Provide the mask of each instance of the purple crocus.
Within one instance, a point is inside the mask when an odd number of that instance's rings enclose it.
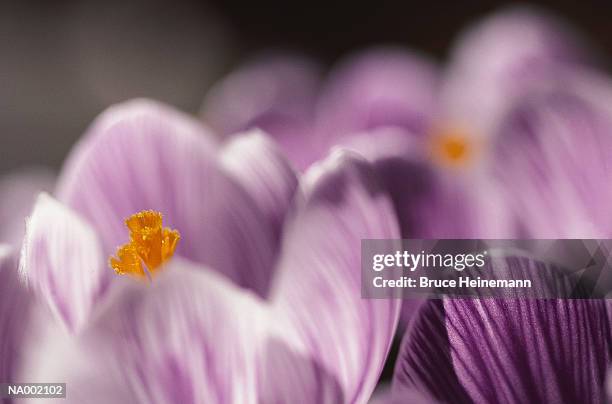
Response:
[[[392,206],[369,163],[347,152],[337,152],[298,177],[268,138],[258,133],[243,135],[221,146],[199,122],[168,107],[141,99],[116,106],[101,115],[71,154],[61,174],[55,197],[41,194],[30,217],[19,266],[28,286],[27,292],[4,282],[10,293],[33,293],[36,302],[23,316],[14,311],[22,307],[3,290],[0,294],[0,321],[8,335],[2,346],[9,355],[1,377],[11,380],[67,382],[68,401],[82,403],[137,403],[365,402],[374,389],[393,336],[399,312],[399,302],[360,299],[360,238],[399,238]],[[14,259],[9,254],[3,261],[1,276],[15,277]],[[128,276],[116,275],[107,262],[111,255],[114,269]],[[134,246],[135,256],[125,249],[119,247]],[[122,221],[127,217],[131,238]]]

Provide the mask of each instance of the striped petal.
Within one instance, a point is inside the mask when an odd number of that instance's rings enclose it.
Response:
[[[394,388],[400,391],[406,388],[415,388],[441,402],[469,403],[473,402],[492,403],[521,402],[598,403],[603,401],[606,370],[610,364],[612,352],[612,336],[604,300],[509,298],[452,299],[432,300],[424,305],[412,327],[404,337],[394,376]],[[514,276],[536,268],[552,270],[527,258],[509,257],[502,262]],[[539,286],[548,287],[550,295],[559,295],[552,288],[563,287],[563,283],[548,282]]]
[[[28,221],[20,261],[20,271],[26,280],[28,285],[38,297],[50,310],[59,322],[64,324],[67,330],[74,333],[80,331],[87,322],[96,304],[101,300],[108,286],[110,270],[106,267],[101,252],[99,240],[93,228],[79,216],[46,194],[41,194],[38,198],[31,216]]]
[[[273,297],[279,317],[287,318],[289,325],[284,331],[286,337],[299,352],[303,352],[312,362],[311,366],[322,367],[335,381],[317,389],[315,402],[359,402],[368,398],[375,386],[395,331],[400,302],[395,300],[365,300],[360,297],[361,284],[360,271],[360,244],[362,239],[375,238],[386,239],[399,238],[399,232],[392,207],[371,166],[350,154],[338,152],[319,166],[313,167],[303,180],[304,201],[299,205],[295,217],[289,222],[279,269],[279,277]],[[291,382],[299,386],[301,381],[297,378]],[[278,377],[283,373],[277,369]],[[343,394],[339,400],[338,391]]]
[[[493,161],[495,176],[502,188],[513,222],[515,236],[542,238],[587,238],[608,237],[612,232],[612,227],[608,220],[609,207],[612,202],[612,189],[606,185],[612,181],[612,111],[609,107],[609,102],[612,98],[612,85],[601,80],[593,92],[592,87],[574,86],[574,81],[569,80],[562,87],[539,93],[520,105],[509,117],[496,143]]]
[[[221,159],[222,166],[250,195],[266,219],[269,225],[273,230],[276,243],[280,243],[285,216],[292,204],[298,183],[297,175],[290,164],[282,154],[275,143],[262,132],[256,130],[235,137],[225,146]]]

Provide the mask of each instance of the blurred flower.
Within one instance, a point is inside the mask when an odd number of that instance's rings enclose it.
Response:
[[[553,18],[531,9],[510,9],[496,14],[473,27],[460,37],[444,75],[429,73],[438,80],[424,78],[431,69],[420,59],[410,62],[406,54],[402,63],[423,71],[418,77],[406,67],[398,67],[394,70],[406,72],[404,77],[388,74],[389,65],[401,58],[390,52],[386,58],[377,53],[363,55],[337,72],[333,81],[340,90],[329,91],[327,104],[344,106],[351,105],[340,101],[352,93],[362,111],[371,111],[379,105],[415,105],[408,121],[393,120],[395,113],[387,114],[386,127],[378,126],[373,130],[366,126],[352,128],[366,130],[362,135],[344,141],[373,161],[382,172],[393,198],[405,237],[517,237],[508,223],[512,220],[499,191],[500,185],[491,175],[494,168],[504,169],[495,153],[514,138],[514,134],[506,130],[509,116],[520,104],[532,102],[532,94],[565,85],[568,78],[578,74],[588,59],[569,30]],[[409,103],[408,98],[360,97],[367,92],[351,90],[375,82],[370,76],[380,70],[379,83],[392,76],[385,87],[401,86],[413,89],[411,99],[420,91],[425,102]],[[339,127],[346,127],[351,119],[332,124],[329,134]],[[334,114],[327,122],[331,121],[342,114]],[[369,67],[377,63],[385,67]]]
[[[31,168],[17,171],[0,177],[0,244],[4,243],[18,247],[24,236],[26,216],[30,213],[35,200],[36,195],[44,191],[50,191],[53,187],[55,179],[53,174],[47,170]]]
[[[320,84],[319,67],[312,61],[304,57],[290,54],[262,55],[216,84],[209,92],[202,107],[202,114],[206,123],[223,136],[228,136],[253,128],[259,128],[272,135],[288,157],[297,167],[305,168],[312,163],[316,152],[313,148],[315,125],[315,104]]]
[[[208,95],[202,111],[205,120],[220,128],[223,134],[229,135],[251,127],[276,121],[317,119],[317,124],[308,137],[294,140],[305,147],[314,141],[324,141],[328,147],[344,137],[382,127],[399,127],[416,134],[429,134],[446,128],[464,132],[471,137],[487,137],[494,133],[500,117],[509,105],[527,89],[561,68],[583,63],[589,59],[582,43],[564,24],[543,12],[528,8],[514,8],[497,13],[471,28],[459,38],[446,71],[442,74],[434,63],[425,57],[397,48],[379,48],[347,58],[333,70],[318,98],[314,96],[318,88],[318,70],[308,59],[291,56],[265,57],[248,64],[225,78]],[[271,133],[276,136],[289,136],[292,130],[281,127]],[[307,148],[301,153],[326,151]],[[316,117],[310,112],[316,107]]]
[[[514,297],[500,299],[482,298],[431,300],[424,304],[404,337],[396,365],[392,392],[400,398],[415,391],[429,396],[429,401],[463,403],[550,402],[561,403],[599,403],[605,401],[606,372],[612,359],[612,335],[605,300],[571,299],[529,299]],[[506,265],[514,277],[534,270],[536,264],[540,270],[553,270],[552,266],[524,257],[505,257],[490,265]],[[536,286],[550,289],[546,295],[562,295],[554,288],[563,288],[567,282],[545,282]]]
[[[45,195],[40,196],[29,221],[19,266],[31,290],[48,310],[37,307],[30,318],[25,356],[9,373],[19,380],[63,380],[70,385],[69,401],[81,403],[100,402],[198,402],[360,402],[366,400],[373,391],[395,330],[400,302],[360,299],[360,240],[364,238],[399,238],[394,212],[369,163],[346,153],[333,155],[298,179],[272,142],[261,134],[247,134],[222,147],[197,121],[151,101],[134,101],[108,109],[95,123],[71,155],[60,177],[56,200]],[[174,257],[161,268],[158,261],[143,259],[153,277],[148,283],[114,275],[105,260],[128,238],[122,219],[146,209],[163,213],[163,224],[181,233]],[[139,258],[164,247],[154,233],[161,230],[161,221],[147,213],[137,217],[143,228],[128,222]],[[43,321],[49,312],[58,322]],[[22,327],[29,325],[24,315]]]
[[[313,128],[306,136],[300,131],[283,130],[282,124],[272,134],[277,137],[291,137],[291,145],[283,147],[300,169],[337,144],[351,147],[371,160],[382,174],[393,197],[404,237],[513,236],[506,224],[508,220],[491,174],[491,166],[497,163],[491,155],[508,114],[533,91],[560,84],[577,69],[590,61],[590,55],[579,38],[561,22],[545,13],[532,8],[512,8],[495,14],[472,27],[459,38],[444,73],[428,58],[397,48],[379,48],[348,58],[333,70],[318,97],[303,97],[306,110],[315,109]],[[303,92],[312,91],[314,79],[295,76],[290,80],[273,72],[280,68],[274,63],[267,74],[261,73],[262,65],[248,66],[226,78],[207,98],[203,113],[206,120],[217,122],[232,122],[242,128],[260,125],[261,117],[278,116],[285,103],[265,103],[265,115],[259,109],[240,115],[227,106],[257,101],[257,92],[249,90],[258,86],[299,99]],[[286,66],[307,66],[305,62],[289,61]]]

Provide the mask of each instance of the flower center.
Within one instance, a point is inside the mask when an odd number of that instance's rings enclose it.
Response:
[[[129,242],[118,248],[116,255],[110,258],[110,265],[118,275],[129,275],[141,278],[149,278],[156,274],[161,265],[172,257],[181,236],[178,231],[162,227],[162,213],[150,210],[138,212],[126,219],[125,223],[129,230],[130,236]]]
[[[469,165],[474,159],[476,150],[476,146],[472,137],[466,132],[456,128],[448,128],[442,130],[434,131],[431,143],[431,152],[433,160],[442,165],[449,166],[457,168]]]

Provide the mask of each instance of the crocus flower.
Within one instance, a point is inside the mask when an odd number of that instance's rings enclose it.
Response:
[[[391,203],[378,182],[373,168],[363,159],[340,151],[299,177],[264,134],[240,136],[228,145],[220,145],[200,123],[163,105],[147,101],[134,101],[111,108],[98,118],[70,156],[60,176],[56,197],[41,195],[30,217],[20,261],[21,272],[39,303],[30,316],[31,320],[22,357],[7,374],[19,380],[67,381],[67,401],[82,403],[135,403],[365,402],[373,391],[395,331],[399,302],[360,299],[360,238],[398,238],[399,234]]]
[[[380,48],[347,58],[331,72],[317,99],[307,98],[305,103],[315,103],[315,127],[309,135],[295,140],[288,156],[299,155],[300,168],[337,143],[353,148],[373,161],[382,173],[395,202],[404,237],[453,237],[512,236],[503,229],[491,228],[491,223],[501,220],[496,185],[491,179],[491,151],[509,112],[531,92],[563,81],[577,69],[590,63],[590,55],[575,34],[561,22],[543,12],[527,8],[514,8],[499,12],[472,27],[459,37],[444,72],[426,57],[397,48]],[[257,124],[259,113],[254,113],[247,118],[236,115],[222,116],[211,107],[217,98],[222,105],[240,102],[241,98],[252,99],[252,92],[239,92],[235,76],[256,78],[247,65],[244,71],[228,77],[219,88],[233,88],[232,92],[212,92],[205,105],[204,116],[241,124],[245,127]],[[295,88],[311,88],[309,82],[296,77],[293,81],[277,81],[273,87],[285,89],[282,93],[300,94]],[[265,116],[270,116],[284,104],[278,103],[266,110]],[[290,136],[289,131],[276,130],[274,136]]]

